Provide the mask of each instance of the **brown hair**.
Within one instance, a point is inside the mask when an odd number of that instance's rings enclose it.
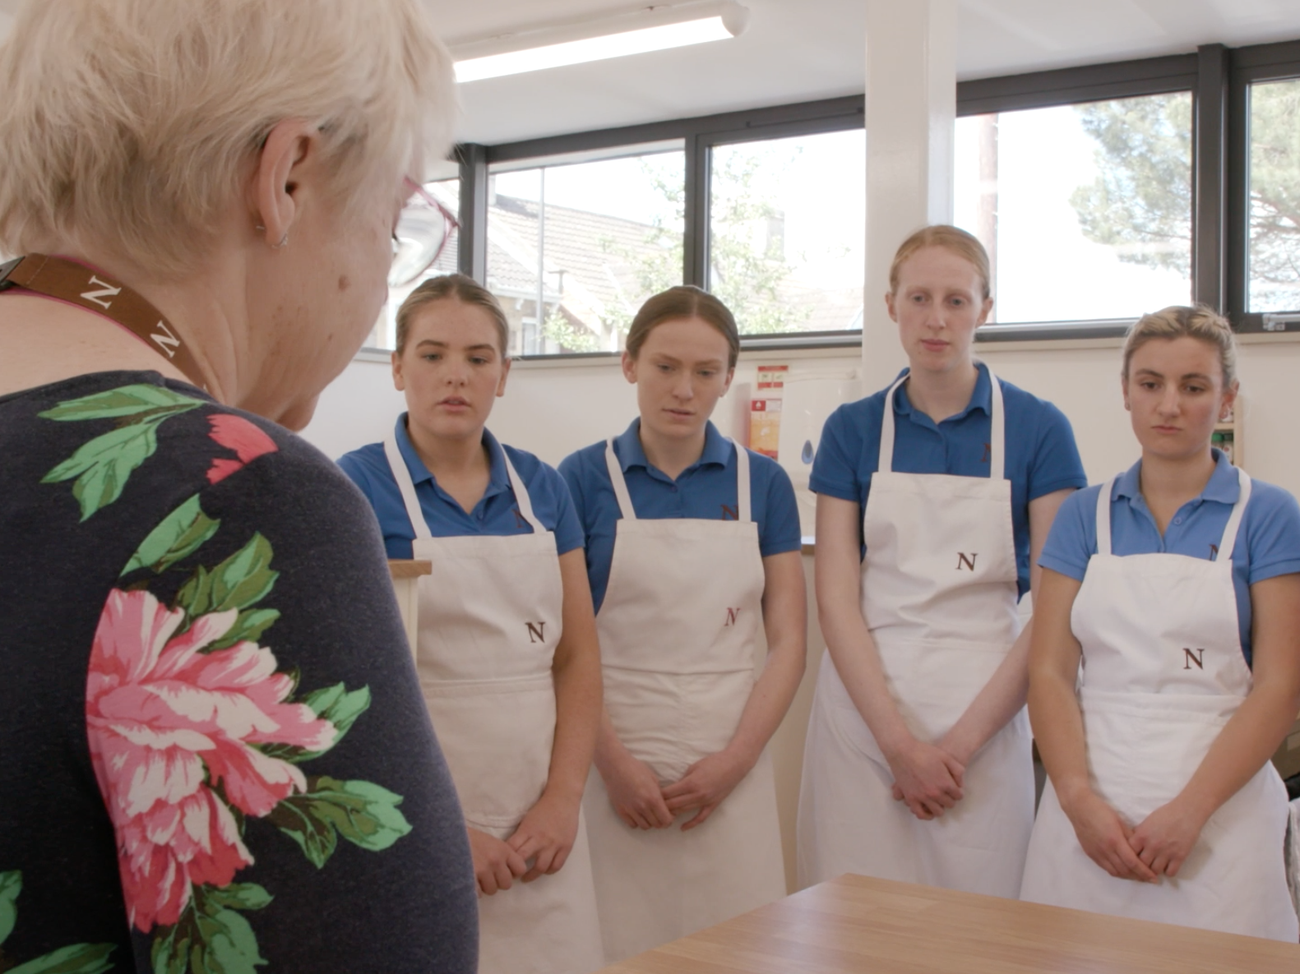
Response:
[[[497,330],[500,351],[505,358],[509,342],[509,325],[504,311],[496,298],[492,293],[468,276],[458,273],[430,278],[414,289],[401,304],[396,314],[396,351],[399,355],[403,353],[413,318],[420,309],[438,300],[453,299],[468,305],[481,307],[489,313]]]
[[[891,294],[898,291],[901,265],[919,251],[928,247],[941,247],[966,260],[974,267],[982,283],[982,298],[986,300],[991,297],[990,264],[986,250],[977,238],[966,231],[951,225],[931,225],[916,231],[905,240],[897,250],[890,268],[889,278]]]
[[[626,351],[633,359],[637,357],[648,335],[653,328],[668,320],[697,317],[705,321],[721,333],[729,344],[729,368],[735,368],[740,349],[739,332],[733,315],[723,302],[709,292],[692,285],[680,285],[665,290],[647,299],[634,317],[626,339]]]
[[[1145,315],[1134,324],[1127,335],[1123,350],[1122,378],[1127,380],[1132,356],[1141,346],[1154,339],[1194,338],[1212,346],[1218,351],[1225,389],[1231,387],[1237,378],[1237,354],[1235,338],[1228,321],[1208,306],[1198,305],[1194,307],[1184,306],[1172,306]]]

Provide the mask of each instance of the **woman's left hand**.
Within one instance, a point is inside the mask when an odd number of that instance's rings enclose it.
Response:
[[[542,875],[556,873],[563,867],[576,839],[580,802],[565,801],[545,793],[524,817],[515,831],[505,842],[526,861],[532,861],[532,865],[521,878],[524,883],[531,882]]]
[[[683,777],[676,782],[663,788],[662,795],[669,810],[674,814],[694,808],[700,810],[681,826],[684,832],[704,823],[751,769],[754,764],[725,749],[700,759],[689,767]]]
[[[1138,857],[1158,875],[1176,876],[1181,866],[1194,847],[1207,820],[1189,808],[1186,803],[1175,799],[1152,812],[1130,835],[1129,843]]]

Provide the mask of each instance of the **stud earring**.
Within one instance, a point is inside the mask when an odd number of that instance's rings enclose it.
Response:
[[[286,231],[278,243],[270,245],[272,249],[279,250],[288,244],[288,233]],[[261,232],[266,232],[266,227],[261,224],[255,225],[255,230]]]

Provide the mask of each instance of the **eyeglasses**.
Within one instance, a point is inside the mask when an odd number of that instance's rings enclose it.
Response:
[[[393,259],[388,281],[389,287],[401,287],[411,283],[423,275],[440,257],[452,235],[459,227],[457,219],[447,208],[412,179],[406,176],[404,183],[411,196],[402,210],[392,237]]]

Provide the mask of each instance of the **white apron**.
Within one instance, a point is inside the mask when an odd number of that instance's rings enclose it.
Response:
[[[694,762],[727,746],[734,734],[753,685],[765,580],[756,523],[752,521],[748,453],[737,446],[738,520],[637,519],[611,440],[606,449],[607,465],[620,508],[608,587],[597,620],[602,653],[605,703],[618,738],[635,757],[649,764],[663,786],[679,780]],[[682,812],[668,829],[642,830],[629,827],[615,813],[600,775],[593,768],[584,799],[607,963],[613,963],[781,898],[786,892],[772,765],[768,751],[705,823],[685,833],[679,829],[697,810]]]
[[[991,401],[990,477],[898,473],[892,469],[895,423],[893,400],[903,376],[886,394],[879,458],[864,513],[865,558],[861,577],[862,611],[876,645],[891,694],[907,727],[921,741],[936,743],[964,713],[1007,655],[1019,632],[1017,581],[1010,482],[1005,475],[1005,418],[1000,384],[990,371]],[[799,886],[821,882],[847,872],[1007,897],[1017,896],[1033,817],[1034,784],[1028,720],[1023,708],[966,766],[962,800],[935,820],[921,821],[892,796],[893,776],[879,746],[851,700],[828,652],[822,660],[806,744],[798,823]]]
[[[1110,504],[1113,480],[1099,492],[1097,513],[1097,554],[1092,556],[1071,613],[1072,630],[1081,644],[1084,665],[1080,698],[1092,787],[1132,828],[1183,790],[1220,732],[1252,687],[1252,675],[1242,656],[1231,557],[1251,489],[1249,476],[1238,470],[1240,493],[1213,562],[1168,552],[1117,557],[1111,553]],[[1267,763],[1211,817],[1175,879],[1164,877],[1155,885],[1112,877],[1085,854],[1050,782],[1046,785],[1032,837],[1022,890],[1022,899],[1103,913],[1297,942],[1297,919],[1287,892],[1283,848],[1287,819],[1286,791],[1272,764]]]
[[[433,574],[420,578],[419,636],[415,653],[423,695],[458,792],[467,825],[505,840],[540,797],[547,782],[557,717],[551,665],[561,632],[563,591],[554,537],[534,515],[527,490],[506,455],[505,462],[520,515],[534,528],[530,535],[433,537],[425,523],[411,477],[392,434],[384,447],[415,532],[414,558],[431,560]],[[576,841],[562,871],[479,899],[480,974],[585,974],[603,963],[586,831],[581,818]]]

